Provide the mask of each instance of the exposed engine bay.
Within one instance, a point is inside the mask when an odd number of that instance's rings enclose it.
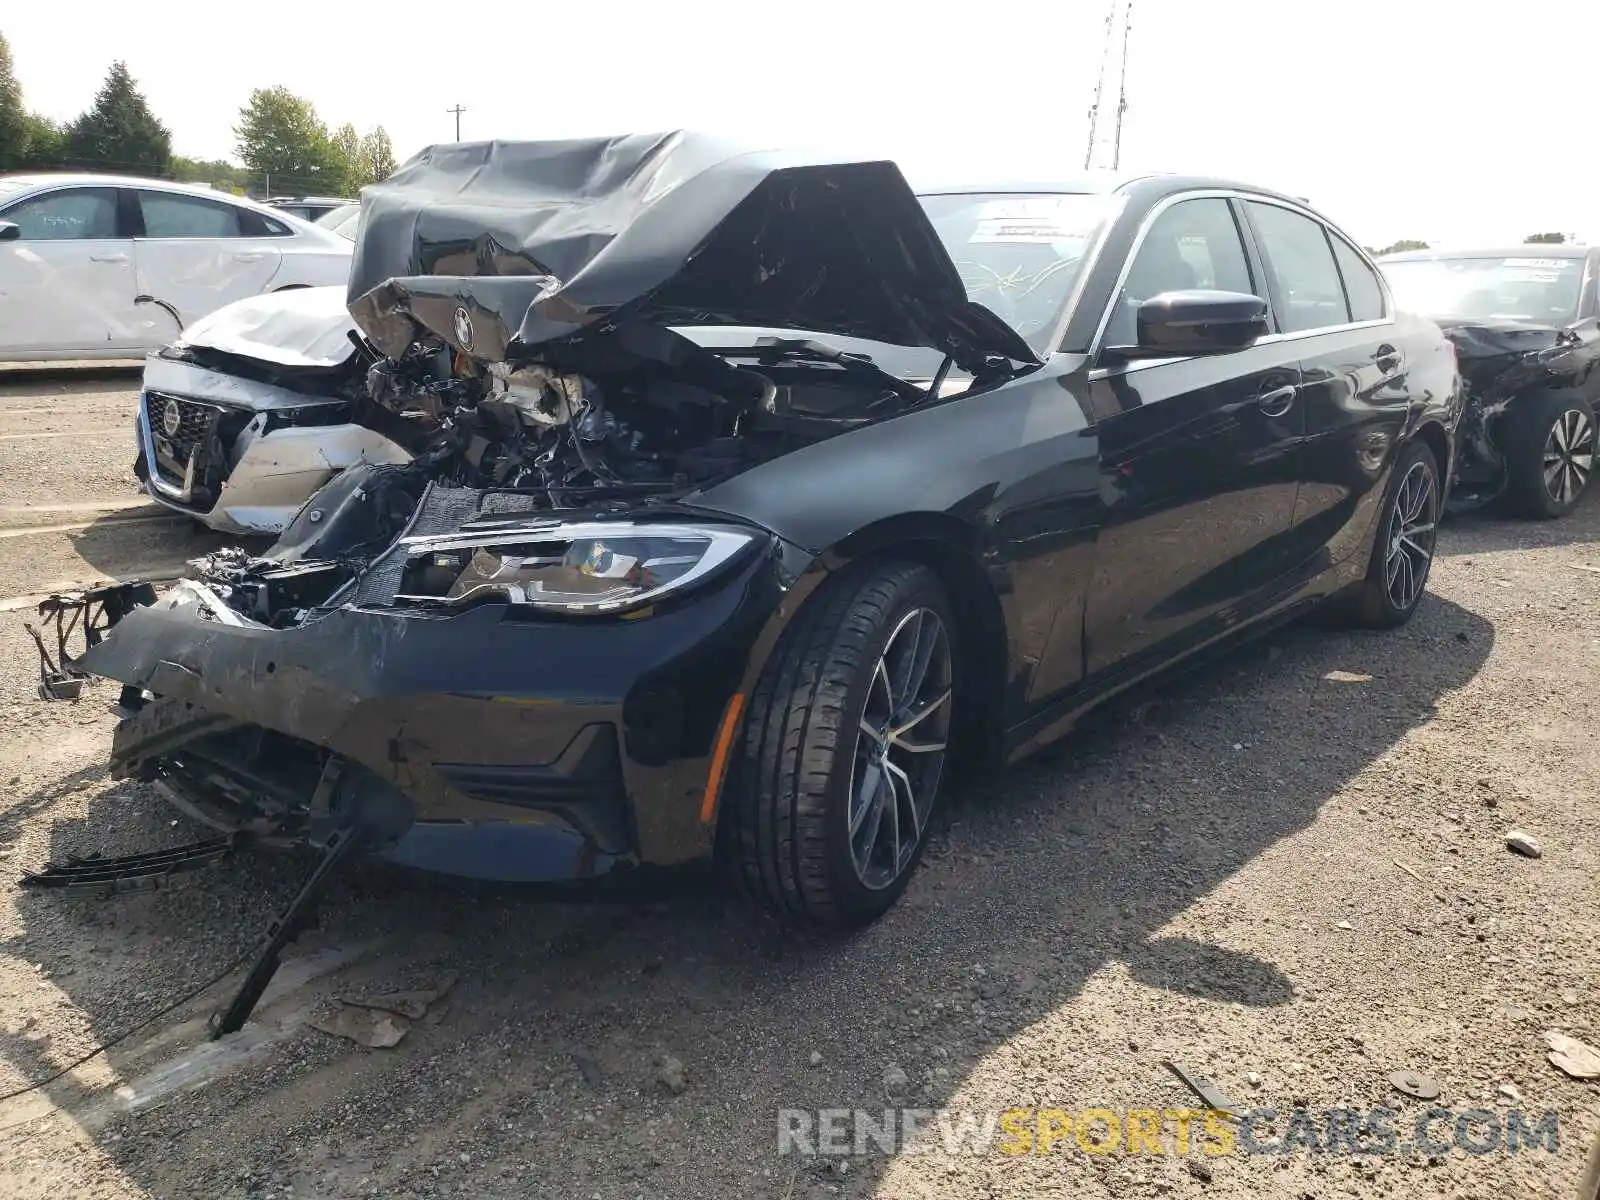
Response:
[[[310,498],[265,556],[230,547],[195,563],[197,574],[241,616],[277,627],[297,624],[338,599],[403,532],[432,533],[495,514],[582,510],[591,517],[613,514],[655,501],[667,501],[814,442],[901,411],[937,393],[949,366],[927,387],[900,380],[862,357],[802,339],[762,338],[747,348],[710,350],[672,331],[640,323],[602,335],[546,346],[528,364],[484,363],[425,333],[397,358],[386,357],[360,335],[345,381],[355,420],[393,439],[416,455],[407,465],[362,463],[345,471]],[[428,494],[450,511],[423,512]]]

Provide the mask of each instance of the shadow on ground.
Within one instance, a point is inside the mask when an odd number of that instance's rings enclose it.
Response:
[[[599,1171],[617,1195],[812,1195],[811,1187],[871,1196],[886,1164],[861,1161],[847,1178],[796,1176],[774,1153],[777,1109],[881,1104],[885,1063],[924,1064],[935,1045],[949,1053],[947,1077],[914,1080],[910,1104],[937,1109],[986,1053],[1079,993],[1093,974],[1117,961],[1150,987],[1264,1008],[1288,1003],[1293,983],[1276,964],[1161,930],[1259,854],[1307,827],[1330,796],[1431,714],[1439,697],[1471,681],[1493,648],[1493,627],[1472,613],[1430,595],[1409,627],[1391,634],[1336,634],[1301,626],[1102,709],[1056,755],[967,786],[955,797],[904,902],[870,930],[839,940],[789,936],[710,893],[606,907],[553,906],[519,895],[358,867],[333,886],[322,929],[305,946],[376,941],[387,947],[368,975],[396,987],[448,968],[462,972],[448,1018],[376,1053],[303,1029],[274,1049],[270,1065],[240,1072],[170,1104],[90,1130],[100,1150],[153,1195],[255,1195],[293,1183],[296,1197],[354,1195],[356,1179],[371,1176],[380,1195],[588,1195]],[[17,900],[24,928],[5,951],[36,963],[98,1041],[114,1036],[246,947],[305,864],[251,856],[214,868],[165,893],[110,901],[27,893]],[[130,851],[180,840],[165,809],[139,785],[115,784],[91,801],[86,816],[51,829],[48,854]],[[41,1079],[67,1052],[11,1030],[0,1049],[28,1078]],[[1366,688],[1314,685],[1326,671],[1381,655],[1386,666],[1381,705]],[[72,779],[11,809],[0,822],[0,842],[25,847],[24,829]],[[657,1056],[665,1051],[688,1065],[689,1090],[675,1097],[657,1084]],[[109,1056],[125,1076],[147,1067],[137,1039]],[[63,1081],[48,1093],[71,1112],[84,1107],[76,1085]],[[994,989],[974,981],[973,964],[984,964]]]

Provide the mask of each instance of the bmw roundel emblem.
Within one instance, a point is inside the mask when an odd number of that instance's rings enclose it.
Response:
[[[169,399],[164,406],[162,414],[162,428],[169,437],[175,437],[181,429],[182,419],[181,409],[176,401]]]
[[[458,345],[463,351],[470,351],[473,346],[473,328],[471,316],[464,307],[456,307],[453,317],[453,323],[455,338]]]

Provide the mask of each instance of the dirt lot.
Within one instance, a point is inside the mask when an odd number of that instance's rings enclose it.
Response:
[[[302,939],[245,1036],[208,1046],[202,1022],[224,991],[208,992],[52,1085],[0,1104],[0,1196],[41,1197],[538,1197],[1331,1196],[1568,1197],[1600,1117],[1598,1086],[1568,1080],[1544,1060],[1548,1029],[1600,1044],[1600,836],[1595,827],[1600,504],[1559,525],[1462,519],[1445,530],[1428,600],[1409,628],[1387,636],[1296,628],[1101,713],[1051,761],[1031,763],[957,795],[906,900],[879,925],[845,942],[781,939],[761,920],[700,890],[629,904],[577,907],[362,867],[335,884],[319,930]],[[140,502],[131,477],[134,375],[0,375],[0,854],[10,878],[62,854],[157,848],[195,835],[142,789],[105,778],[111,686],[91,687],[78,705],[37,703],[23,597],[79,581],[174,570],[216,541]],[[1012,1108],[1168,1109],[1196,1104],[1161,1064],[1168,1058],[1210,1078],[1243,1106],[1400,1107],[1402,1133],[1424,1106],[1393,1091],[1386,1075],[1410,1067],[1438,1081],[1451,1108],[1557,1110],[1560,1149],[1437,1156],[1086,1154],[1070,1136],[1049,1155],[905,1153],[837,1161],[778,1154],[779,1109],[901,1106],[983,1113]],[[184,994],[247,948],[306,865],[253,856],[213,867],[162,893],[106,901],[8,890],[0,901],[0,1093],[35,1082]],[[395,1048],[367,1049],[310,1027],[338,996],[428,985],[453,971],[460,982]],[[1513,825],[1543,843],[1537,861],[1506,851]]]

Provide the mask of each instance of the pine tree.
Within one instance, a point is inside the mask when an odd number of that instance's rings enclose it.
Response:
[[[124,64],[120,61],[114,63],[90,108],[66,128],[66,153],[72,167],[158,176],[168,173],[171,162],[171,134],[153,115]]]

